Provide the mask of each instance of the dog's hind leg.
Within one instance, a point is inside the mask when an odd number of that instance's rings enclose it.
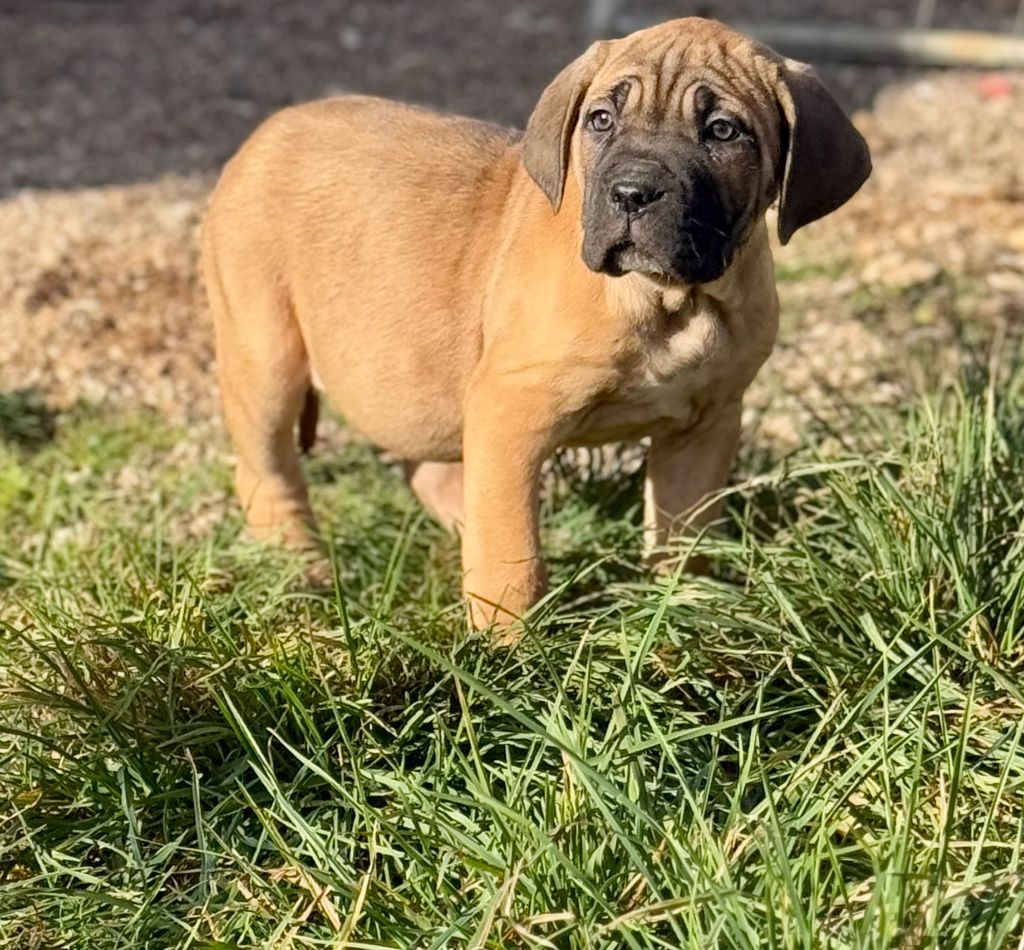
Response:
[[[237,452],[236,488],[252,536],[279,540],[291,546],[314,547],[317,532],[297,454],[295,428],[310,388],[309,364],[301,333],[286,301],[276,294],[247,292],[229,297],[219,276],[207,262],[207,287],[215,321],[219,381],[226,424]],[[244,303],[244,313],[235,309]]]
[[[410,487],[430,514],[447,530],[455,532],[460,531],[464,522],[463,477],[463,467],[461,462],[407,462],[404,466],[404,473]]]

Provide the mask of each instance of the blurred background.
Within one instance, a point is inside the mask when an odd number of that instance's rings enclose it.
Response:
[[[176,419],[200,420],[217,415],[209,330],[195,268],[195,230],[218,168],[263,117],[292,102],[348,91],[383,95],[522,126],[543,86],[594,37],[681,15],[701,14],[778,33],[818,23],[825,44],[785,51],[809,54],[873,146],[877,172],[862,194],[838,214],[806,231],[778,256],[784,303],[789,315],[764,406],[778,407],[781,438],[796,404],[824,386],[885,400],[906,381],[905,348],[924,348],[923,366],[934,371],[965,324],[1014,328],[1024,300],[1024,88],[1020,73],[985,60],[985,44],[940,43],[938,60],[953,66],[921,66],[922,56],[875,44],[936,29],[983,31],[1024,44],[1024,2],[1013,0],[724,0],[688,3],[659,0],[523,0],[503,3],[465,0],[6,0],[0,11],[0,371],[0,392],[30,391],[57,410],[82,401],[152,407]],[[843,54],[844,37],[875,29],[858,53]]]
[[[0,42],[6,52],[0,70],[1,193],[24,187],[71,187],[138,180],[164,173],[212,169],[222,164],[260,117],[289,103],[352,90],[416,101],[448,110],[522,126],[545,83],[597,33],[614,35],[620,22],[629,27],[687,15],[709,16],[729,22],[874,26],[886,30],[912,27],[925,15],[935,27],[1009,32],[1017,13],[1019,0],[717,0],[685,3],[654,0],[518,0],[509,3],[480,0],[6,0],[0,11]],[[900,69],[828,65],[824,72],[849,108],[869,105],[880,86],[899,78]]]

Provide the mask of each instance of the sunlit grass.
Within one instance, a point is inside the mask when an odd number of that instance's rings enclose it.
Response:
[[[887,410],[847,409],[841,440],[820,441],[810,426],[805,446],[783,457],[748,451],[729,497],[727,530],[702,542],[717,562],[715,579],[651,578],[638,569],[638,475],[584,476],[567,467],[544,509],[555,590],[517,651],[493,650],[462,628],[457,543],[422,516],[398,477],[358,442],[309,463],[315,502],[335,538],[336,590],[311,593],[295,558],[241,541],[222,444],[147,417],[82,413],[63,421],[53,442],[9,440],[0,446],[0,939],[2,947],[374,947],[407,948],[1012,947],[1024,940],[1023,806],[1024,372],[1014,362],[993,379],[974,370],[960,383]]]

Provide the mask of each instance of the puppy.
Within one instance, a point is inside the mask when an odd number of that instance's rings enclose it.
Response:
[[[557,447],[649,438],[645,493],[645,547],[655,557],[678,534],[700,530],[717,512],[700,500],[725,485],[738,442],[742,395],[773,347],[778,309],[764,211],[777,200],[780,240],[852,198],[870,173],[869,149],[813,72],[710,20],[680,19],[590,48],[546,87],[524,133],[372,98],[342,97],[287,109],[265,121],[227,166],[212,198],[203,231],[202,266],[214,317],[220,383],[227,425],[237,450],[237,490],[252,533],[306,546],[317,536],[292,432],[300,415],[304,443],[311,442],[318,389],[341,411],[350,426],[406,462],[411,484],[428,509],[446,525],[461,528],[464,586],[476,627],[520,617],[545,591],[546,577],[538,542],[538,476],[544,459]]]

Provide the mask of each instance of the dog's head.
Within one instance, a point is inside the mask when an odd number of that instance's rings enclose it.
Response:
[[[544,91],[527,127],[523,142],[524,166],[558,211],[570,169],[582,192],[583,260],[591,269],[614,276],[633,271],[684,284],[708,283],[722,276],[753,224],[777,197],[779,237],[785,244],[795,230],[833,211],[851,198],[871,172],[868,148],[836,102],[808,67],[789,61],[713,21],[694,18],[673,21],[616,41],[596,43],[581,57],[564,69]]]

